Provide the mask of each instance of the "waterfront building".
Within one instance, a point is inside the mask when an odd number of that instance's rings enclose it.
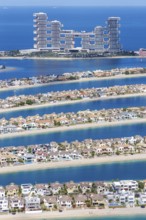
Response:
[[[109,17],[107,21],[107,25],[103,27],[104,26],[96,26],[93,31],[89,32],[84,31],[64,30],[63,28],[63,24],[59,21],[55,20],[53,21],[49,21],[48,18],[47,14],[42,12],[38,12],[40,13],[34,13],[34,29],[35,27],[34,35],[35,33],[34,42],[35,40],[34,48],[40,50],[47,50],[70,51],[89,51],[93,51],[101,53],[105,52],[109,52],[111,53],[115,52],[119,52],[121,48],[120,43],[119,36],[120,34],[119,29],[120,25],[119,24],[120,18],[118,17]],[[79,37],[80,43],[79,47],[75,46],[75,42]]]
[[[139,52],[139,56],[144,57],[146,57],[146,49],[142,48],[140,48]]]
[[[34,26],[36,30],[34,32],[35,36],[34,41],[36,41],[36,45],[34,45],[34,49],[35,48],[41,49],[39,48],[46,49],[47,47],[47,43],[48,45],[47,38],[47,29],[48,17],[46,13],[38,13],[34,14],[34,24],[35,22]]]
[[[108,37],[108,41],[109,51],[112,52],[116,52],[120,50],[120,46],[119,35],[120,34],[119,29],[120,24],[119,26],[119,24],[120,18],[116,17],[109,17],[107,23]]]

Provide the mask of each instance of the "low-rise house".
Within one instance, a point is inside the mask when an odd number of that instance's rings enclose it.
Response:
[[[24,156],[22,157],[24,161],[24,163],[32,163],[36,162],[36,159],[34,155],[32,154],[31,154],[27,153],[29,154],[24,154]]]
[[[67,183],[65,184],[67,189],[67,193],[70,194],[75,194],[79,192],[78,185],[79,184],[72,182]]]
[[[131,180],[123,180],[121,181],[113,182],[113,189],[117,191],[124,191],[122,190],[129,191],[134,191],[138,190],[138,185],[137,181]]]
[[[61,189],[63,185],[57,182],[55,183],[50,184],[50,189],[54,195],[59,194],[59,192]]]
[[[1,163],[0,161],[1,165],[1,166],[5,166],[5,165],[10,163],[13,164],[18,162],[18,156],[13,154],[9,152],[4,152],[0,154]]]
[[[80,153],[76,151],[76,153],[74,150],[73,152],[69,152],[71,153],[69,154],[71,159],[76,160],[84,158],[83,157]]]
[[[114,192],[108,192],[107,194],[106,192],[106,197],[108,201],[114,201],[115,197]]]
[[[21,191],[22,195],[26,196],[27,194],[27,197],[30,193],[33,187],[33,185],[29,183],[27,184],[21,184],[20,188],[21,186]]]
[[[0,187],[0,198],[4,198],[5,196],[5,190],[1,185]]]
[[[86,192],[91,192],[91,190],[92,184],[88,182],[81,182],[80,185],[80,189],[81,189],[83,194],[88,193]]]
[[[42,196],[44,196],[46,192],[48,192],[49,191],[48,186],[48,184],[36,184],[35,186],[35,190],[37,194],[37,195]]]
[[[19,191],[19,186],[12,183],[11,184],[6,186],[6,195],[9,196],[13,196],[18,195]]]
[[[38,124],[33,122],[29,123],[24,123],[22,126],[23,129],[28,130],[34,129],[38,127]]]
[[[57,200],[56,196],[45,196],[43,200],[44,204],[47,209],[54,208],[56,206],[57,208]]]
[[[146,205],[146,193],[141,193],[138,201],[139,201],[139,205]]]
[[[35,212],[39,213],[37,212],[42,212],[41,206],[40,203],[40,198],[36,197],[25,197],[25,213]]]
[[[59,160],[59,161],[66,160],[64,161],[72,160],[72,158],[71,158],[69,153],[67,152],[59,152],[58,156]]]
[[[17,126],[13,125],[5,125],[7,126],[3,126],[3,133],[12,133],[17,132]]]
[[[101,194],[102,192],[102,194],[109,191],[109,185],[107,185],[103,182],[97,182],[99,181],[95,182],[92,184],[93,185],[91,186],[96,188],[96,192],[99,194]]]
[[[71,208],[72,206],[72,198],[70,196],[66,195],[62,195],[61,197],[60,195],[57,201],[60,207]]]
[[[49,159],[49,160],[53,161],[56,162],[54,161],[59,161],[58,154],[58,152],[49,152],[49,157],[48,155]]]
[[[0,212],[8,212],[9,210],[8,200],[5,196],[4,198],[0,198]]]
[[[84,207],[86,203],[87,199],[87,196],[82,194],[77,194],[79,195],[74,196],[74,203],[76,207]]]
[[[20,210],[24,209],[25,204],[24,203],[24,199],[20,197],[14,196],[16,197],[11,197],[9,200],[9,208],[12,209],[16,209]]]
[[[128,203],[133,205],[135,202],[135,194],[133,193],[129,193],[128,198],[127,199]]]
[[[89,198],[91,199],[91,202],[93,206],[100,206],[98,207],[103,206],[105,205],[105,201],[103,195],[97,194],[91,194]]]
[[[35,158],[37,162],[46,162],[48,159],[48,155],[50,155],[46,152],[41,151],[37,151],[36,153],[35,151]]]

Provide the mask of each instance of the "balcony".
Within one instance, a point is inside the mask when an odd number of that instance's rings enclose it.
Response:
[[[38,48],[37,44],[35,44],[33,45],[34,49],[38,49]]]

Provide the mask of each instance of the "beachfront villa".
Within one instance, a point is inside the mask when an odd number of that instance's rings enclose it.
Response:
[[[3,193],[3,197],[0,198],[0,213],[11,213],[22,212],[27,214],[32,213],[41,213],[44,211],[71,210],[96,208],[97,209],[122,208],[134,207],[139,206],[146,206],[146,186],[145,181],[123,180],[118,182],[112,181],[114,182],[82,182],[76,183],[72,181],[64,183],[55,182],[50,184],[48,183],[34,184],[36,185],[28,184],[23,184],[20,186],[13,183],[1,188],[0,189]],[[27,194],[23,192],[24,187],[28,189]]]
[[[46,164],[46,166],[52,163],[57,167],[59,165],[55,162],[63,162],[64,165],[68,165],[69,161],[73,164],[78,161],[82,162],[92,161],[93,158],[96,163],[101,159],[107,160],[111,158],[115,157],[115,159],[120,158],[124,155],[129,155],[133,159],[134,155],[141,157],[142,153],[144,156],[146,152],[146,137],[135,136],[133,137],[122,138],[108,139],[101,139],[97,140],[87,139],[81,142],[77,141],[74,141],[70,143],[66,141],[59,143],[55,142],[51,142],[47,144],[42,144],[14,147],[15,146],[10,147],[6,147],[0,148],[0,165],[4,170],[4,167],[10,169],[14,170],[18,168],[26,169],[28,164],[31,166],[35,165],[40,167]],[[33,186],[25,184],[21,186],[22,194],[27,194]],[[58,192],[59,188],[57,184],[53,192],[54,194]],[[68,193],[72,192],[71,183],[68,187]],[[74,187],[75,192],[77,187]],[[1,194],[2,193],[0,190],[0,196]]]
[[[57,20],[52,21],[48,21],[48,17],[46,13],[40,12],[38,13],[34,13],[34,29],[35,27],[34,34],[35,34],[34,41],[35,41],[34,48],[41,50],[66,51],[93,51],[102,53],[106,51],[112,53],[116,52],[115,53],[120,51],[121,47],[120,42],[120,34],[119,29],[120,25],[119,24],[120,18],[118,17],[110,17],[107,19],[106,26],[96,26],[92,32],[81,31],[67,30],[63,29],[62,30],[63,26],[61,22]],[[76,39],[80,39],[80,45],[76,45]]]
[[[135,77],[145,75],[146,71],[146,69],[141,67],[142,68],[138,67],[134,68],[119,68],[108,70],[100,70],[86,71],[78,72],[80,71],[74,72],[69,72],[57,75],[42,75],[30,77],[25,78],[25,77],[18,79],[19,78],[14,78],[10,79],[0,80],[0,89],[3,90],[3,89],[6,90],[14,88],[16,89],[20,88],[24,88],[36,86],[41,86],[52,83],[66,82],[77,81],[96,80],[101,79],[107,77],[115,78],[118,77],[124,78],[129,77]]]

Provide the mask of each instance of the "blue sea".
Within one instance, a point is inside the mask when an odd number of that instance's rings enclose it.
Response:
[[[91,31],[96,25],[105,25],[106,19],[110,16],[121,16],[121,43],[124,50],[139,50],[140,47],[146,48],[146,7],[69,7],[0,7],[0,50],[28,49],[33,47],[33,13],[42,11],[48,13],[49,20],[60,20],[64,25],[64,29],[84,30]],[[63,182],[72,180],[76,182],[83,181],[105,180],[122,179],[146,179],[146,161],[106,164],[90,166],[54,169],[6,174],[0,175],[0,185],[5,185],[11,182],[20,184],[26,182],[36,183],[40,182],[51,182],[58,181]],[[58,75],[66,72],[83,71],[101,69],[106,69],[133,67],[146,67],[146,59],[137,58],[119,59],[121,58],[112,59],[107,59],[64,60],[29,60],[25,59],[21,60],[0,60],[0,65],[3,64],[7,67],[14,67],[16,70],[0,72],[0,79],[20,78],[25,77],[36,76],[42,74],[53,74]],[[81,141],[86,138],[91,138],[95,139],[120,137],[138,135],[146,136],[146,123],[130,125],[110,127],[104,127],[93,129],[76,130],[65,132],[60,131],[55,133],[43,134],[35,136],[17,137],[14,138],[0,139],[0,147],[16,145],[15,146],[32,144],[43,143],[47,143],[51,141],[72,141],[77,139]],[[131,98],[88,102],[80,104],[59,106],[18,111],[0,114],[0,118],[3,117],[7,118],[14,117],[21,115],[25,117],[29,115],[52,113],[67,112],[89,109],[101,109],[136,106],[146,106],[146,97],[135,97]],[[79,83],[61,84],[45,86],[36,88],[22,89],[0,92],[0,98],[5,98],[9,96],[24,94],[33,94],[72,89],[99,87],[130,84],[146,83],[146,77],[139,77],[139,78],[107,80]],[[144,220],[146,217],[134,216],[136,217],[86,218],[93,220]],[[72,220],[72,218],[67,219]]]
[[[33,13],[38,12],[45,12],[48,14],[49,20],[60,20],[63,24],[65,29],[69,29],[87,31],[92,31],[95,26],[106,25],[105,23],[108,17],[113,16],[117,16],[121,17],[121,29],[120,27],[121,35],[121,42],[123,49],[128,50],[137,50],[142,47],[146,49],[146,22],[145,24],[146,16],[146,7],[0,7],[0,33],[1,39],[0,50],[4,50],[23,49],[32,48],[34,43],[33,40]]]

